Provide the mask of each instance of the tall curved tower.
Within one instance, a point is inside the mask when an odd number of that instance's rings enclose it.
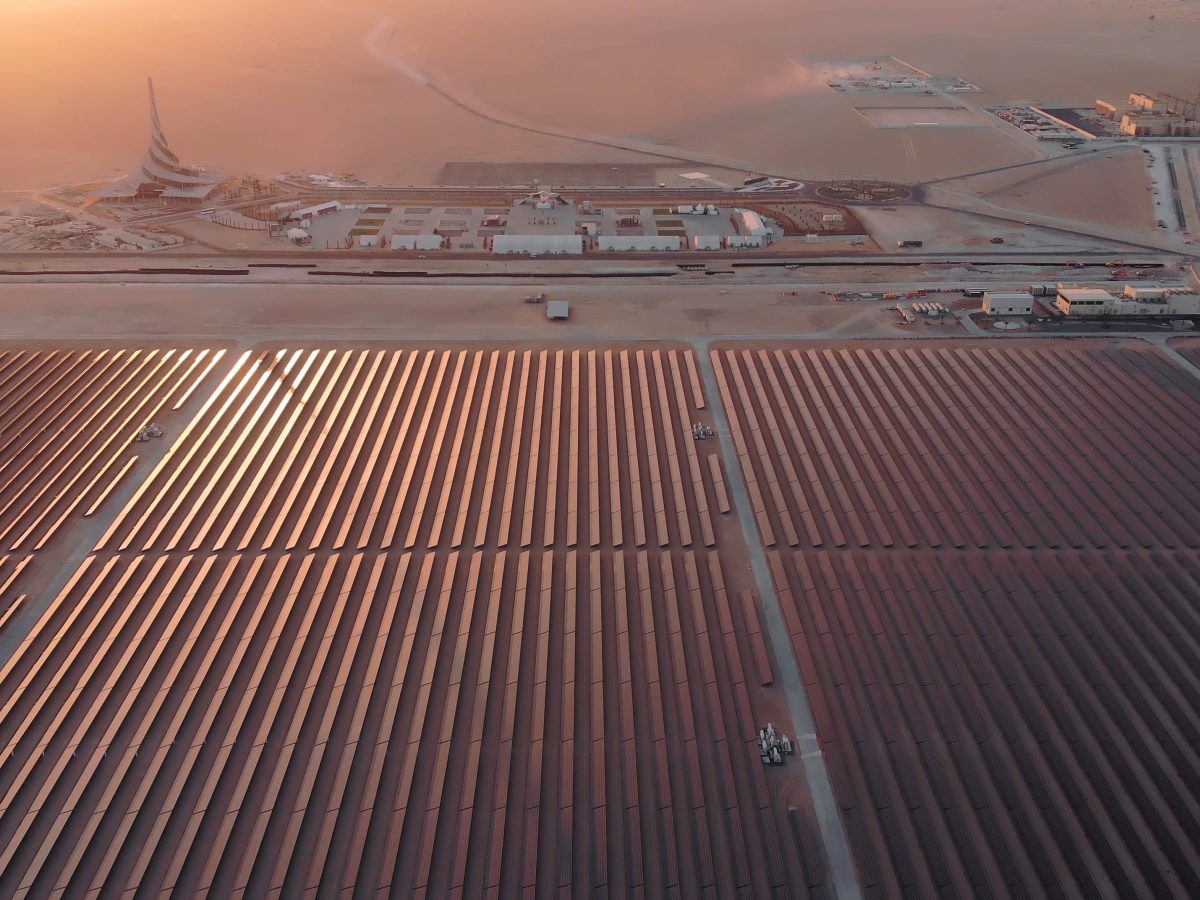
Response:
[[[150,137],[146,153],[138,171],[107,186],[100,193],[100,199],[114,202],[159,199],[182,205],[201,204],[215,192],[221,181],[219,177],[201,168],[184,165],[170,148],[161,125],[152,79],[147,78],[150,115]]]

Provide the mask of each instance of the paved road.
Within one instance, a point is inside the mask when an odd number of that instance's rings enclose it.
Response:
[[[862,895],[837,801],[823,757],[810,701],[800,673],[790,635],[769,568],[738,456],[732,440],[730,424],[719,389],[707,339],[698,339],[693,343],[716,428],[730,493],[747,547],[764,621],[780,681],[796,733],[798,750],[825,852],[829,878],[837,900],[858,900]]]

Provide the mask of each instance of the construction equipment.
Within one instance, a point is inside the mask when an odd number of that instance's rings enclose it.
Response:
[[[784,756],[793,754],[795,749],[794,745],[790,738],[785,734],[778,733],[769,721],[765,728],[759,730],[758,737],[758,742],[760,750],[760,757],[764,765],[781,765],[784,761]]]
[[[136,442],[147,442],[155,438],[160,438],[164,435],[162,429],[154,423],[152,423],[140,429],[135,439]]]
[[[715,435],[715,431],[711,428],[701,423],[692,423],[692,435],[695,440],[704,440]]]

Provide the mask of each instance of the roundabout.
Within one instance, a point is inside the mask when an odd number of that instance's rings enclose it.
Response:
[[[815,193],[820,198],[844,204],[882,204],[900,202],[911,198],[913,192],[908,188],[901,185],[872,180],[847,180],[829,183],[816,188]]]

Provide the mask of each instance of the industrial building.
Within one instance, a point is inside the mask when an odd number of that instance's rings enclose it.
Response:
[[[445,240],[442,236],[434,234],[414,235],[393,234],[390,238],[389,249],[394,250],[427,251],[444,249]]]
[[[222,178],[202,168],[184,165],[169,147],[160,122],[152,80],[147,79],[151,126],[149,144],[144,159],[137,171],[102,188],[97,196],[100,201],[108,203],[146,201],[159,201],[182,206],[200,206],[218,191]]]
[[[583,253],[583,236],[576,234],[504,234],[492,236],[492,252],[496,254],[560,255],[569,254],[578,255]]]
[[[671,235],[641,236],[600,235],[597,239],[597,249],[601,251],[621,251],[625,252],[636,251],[677,251],[683,248],[683,242],[680,237]]]
[[[1141,137],[1193,137],[1200,136],[1200,121],[1190,120],[1181,115],[1162,112],[1132,112],[1122,115],[1120,129],[1126,135]]]
[[[1157,113],[1167,111],[1167,100],[1159,95],[1152,95],[1146,92],[1134,92],[1129,95],[1129,105],[1133,108],[1146,113]]]
[[[983,309],[984,313],[993,316],[1022,315],[1031,315],[1033,308],[1033,298],[1028,292],[997,292],[987,291],[984,296]]]
[[[1116,299],[1108,291],[1090,288],[1070,287],[1060,285],[1057,294],[1056,305],[1059,310],[1068,315],[1094,315],[1102,313],[1105,307]]]
[[[1094,107],[1097,114],[1107,119],[1119,122],[1123,116],[1134,108],[1131,104],[1118,101],[1109,101],[1098,98],[1095,102]]]
[[[1140,289],[1133,286],[1126,286],[1123,296],[1115,296],[1106,290],[1059,285],[1056,306],[1061,312],[1069,316],[1184,318],[1200,316],[1200,294],[1190,293],[1175,293],[1170,290],[1156,288]]]
[[[1200,137],[1200,120],[1197,115],[1198,98],[1190,100],[1165,93],[1132,92],[1125,103],[1100,99],[1095,101],[1095,110],[1098,115],[1119,123],[1120,132],[1136,137]]]

